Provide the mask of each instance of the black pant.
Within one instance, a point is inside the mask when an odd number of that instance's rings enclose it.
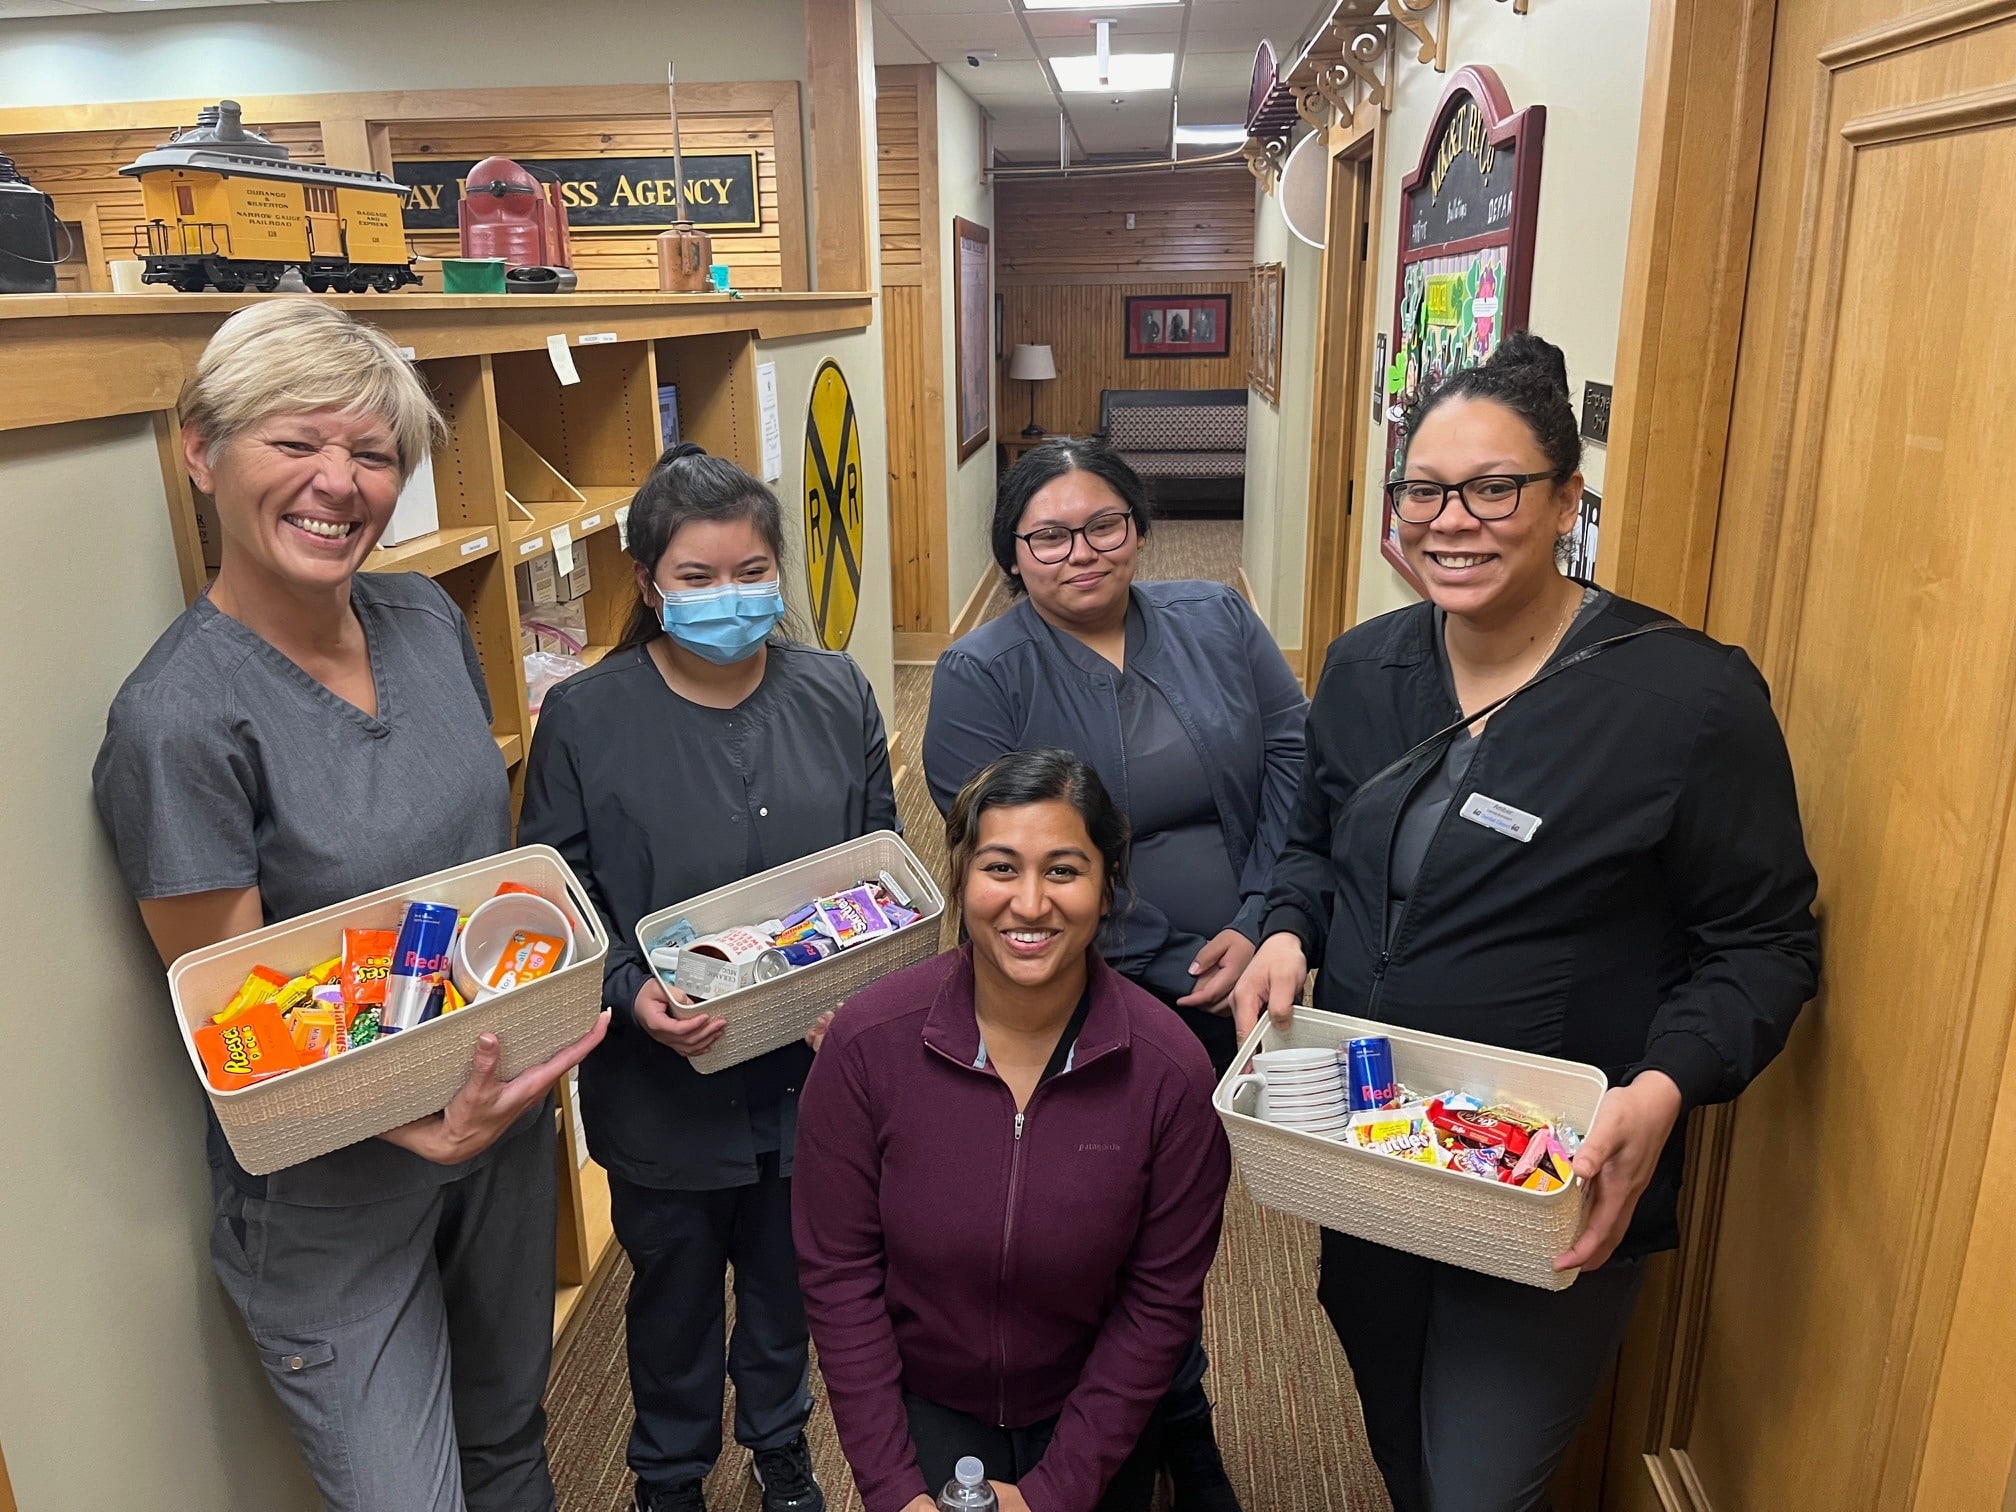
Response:
[[[778,1174],[778,1155],[762,1155],[756,1184],[726,1190],[691,1192],[644,1188],[611,1173],[612,1224],[635,1270],[626,1308],[628,1360],[635,1413],[627,1460],[640,1482],[663,1489],[703,1480],[720,1453],[724,1379],[732,1374],[736,1387],[735,1439],[753,1451],[783,1447],[801,1434],[810,1414],[808,1337],[790,1224],[790,1180]],[[724,1275],[733,1264],[737,1324],[725,1349]]]
[[[1643,1259],[1612,1260],[1560,1291],[1548,1291],[1461,1269],[1325,1229],[1318,1296],[1351,1362],[1364,1412],[1368,1442],[1397,1512],[1525,1512],[1546,1506],[1547,1487],[1626,1331],[1643,1277]]]
[[[1171,1005],[1172,1009],[1186,1024],[1204,1047],[1211,1060],[1216,1075],[1222,1079],[1235,1057],[1239,1042],[1235,1022],[1230,1015],[1218,1015],[1199,1008]]]
[[[1016,1484],[1042,1461],[1058,1422],[1056,1416],[1023,1428],[1002,1428],[906,1392],[905,1403],[918,1465],[933,1498],[953,1479],[957,1461],[966,1455],[980,1459],[990,1480]],[[1160,1461],[1159,1409],[1132,1451],[1113,1476],[1092,1512],[1150,1512]]]

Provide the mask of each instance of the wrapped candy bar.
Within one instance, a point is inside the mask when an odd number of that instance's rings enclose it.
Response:
[[[1420,1108],[1409,1108],[1368,1110],[1352,1116],[1345,1132],[1346,1142],[1367,1150],[1429,1165],[1441,1164],[1433,1129]]]

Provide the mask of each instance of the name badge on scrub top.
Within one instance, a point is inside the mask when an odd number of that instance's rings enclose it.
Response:
[[[1541,818],[1479,793],[1473,793],[1460,809],[1460,817],[1523,843],[1529,843],[1543,822]]]

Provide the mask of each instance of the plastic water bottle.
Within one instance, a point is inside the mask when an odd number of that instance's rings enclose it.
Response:
[[[987,1482],[984,1465],[978,1458],[968,1456],[960,1458],[955,1467],[955,1478],[945,1486],[938,1498],[937,1505],[941,1512],[996,1512],[998,1502],[994,1490]]]

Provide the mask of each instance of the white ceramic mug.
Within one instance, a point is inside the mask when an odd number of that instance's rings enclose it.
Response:
[[[1250,1072],[1236,1078],[1231,1088],[1234,1100],[1249,1085],[1256,1089],[1255,1116],[1270,1122],[1298,1125],[1341,1123],[1348,1118],[1347,1100],[1341,1081],[1333,1087],[1290,1087],[1271,1082],[1265,1074]]]
[[[1253,1058],[1253,1066],[1264,1075],[1277,1078],[1284,1076],[1328,1075],[1343,1080],[1342,1062],[1335,1051],[1321,1048],[1300,1048],[1258,1052]]]
[[[109,261],[109,266],[113,293],[132,294],[146,292],[147,286],[143,283],[144,263],[138,260],[121,259]]]

